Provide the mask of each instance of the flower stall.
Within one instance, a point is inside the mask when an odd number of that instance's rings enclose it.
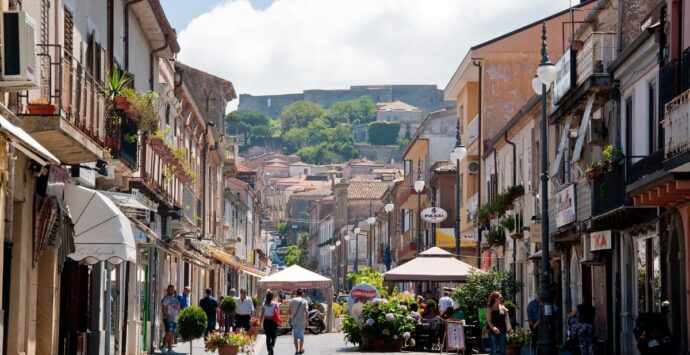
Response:
[[[408,308],[394,300],[377,298],[365,303],[358,320],[349,315],[343,317],[343,331],[346,335],[345,339],[347,343],[357,344],[361,351],[377,351],[382,352],[401,351],[403,347],[414,347],[414,340],[410,337],[418,320]]]

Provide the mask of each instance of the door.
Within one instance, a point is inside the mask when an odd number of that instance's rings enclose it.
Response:
[[[667,276],[668,280],[667,284],[668,288],[667,292],[670,301],[669,310],[670,318],[669,320],[674,348],[674,353],[686,353],[688,345],[686,336],[687,332],[686,325],[686,299],[683,290],[685,291],[684,272],[672,272],[675,270],[684,270],[685,261],[683,251],[684,249],[681,228],[680,230],[678,224],[671,233],[669,243],[667,258],[669,267],[668,268],[669,272]]]

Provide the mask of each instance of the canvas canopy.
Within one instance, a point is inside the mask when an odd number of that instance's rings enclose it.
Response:
[[[454,255],[438,247],[433,247],[419,254],[418,257],[389,271],[384,274],[384,281],[388,282],[401,281],[421,281],[444,282],[464,282],[471,271],[477,271],[480,270],[466,263],[455,258]]]
[[[333,285],[332,280],[323,276],[301,267],[297,265],[293,265],[283,270],[262,278],[258,282],[260,296],[264,297],[269,289],[319,289],[324,292],[328,308],[326,311],[326,323],[328,331],[334,330],[334,324],[332,308],[333,296]]]

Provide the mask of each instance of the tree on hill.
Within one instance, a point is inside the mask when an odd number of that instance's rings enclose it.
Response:
[[[287,132],[294,128],[306,127],[314,120],[326,117],[327,111],[319,104],[301,100],[284,107],[280,115],[281,127],[283,133]]]
[[[270,131],[271,119],[262,113],[257,111],[241,109],[229,113],[226,117],[226,136],[235,136],[236,132],[242,137],[242,141],[246,146],[251,141],[258,139],[265,142],[266,132]],[[256,145],[253,141],[251,144]]]
[[[340,123],[348,123],[354,125],[362,123],[367,123],[375,120],[377,107],[373,100],[368,96],[362,96],[354,100],[337,102],[331,106],[328,115],[328,119],[332,126],[335,126]]]
[[[400,123],[396,122],[375,121],[368,124],[368,130],[369,142],[373,145],[392,145],[396,144],[400,130]]]

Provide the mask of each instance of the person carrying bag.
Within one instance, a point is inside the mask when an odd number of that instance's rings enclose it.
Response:
[[[273,294],[269,291],[266,296],[264,304],[261,308],[260,317],[260,323],[262,323],[264,328],[264,332],[266,336],[266,343],[268,354],[273,355],[274,354],[273,350],[276,342],[277,333],[277,329],[282,322],[277,303],[273,302]]]

